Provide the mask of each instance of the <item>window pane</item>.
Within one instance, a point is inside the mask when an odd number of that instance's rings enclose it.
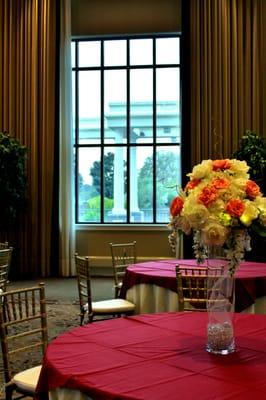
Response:
[[[87,41],[82,41],[80,42],[79,43],[79,67],[87,67],[100,66],[100,54],[101,56],[100,47],[100,42],[98,41],[91,41],[85,42]]]
[[[132,147],[130,150],[130,222],[144,222],[148,223],[153,222],[153,146],[142,146],[140,147]]]
[[[79,143],[86,144],[100,144],[100,114],[101,110],[100,99],[100,89],[101,85],[100,78],[100,71],[83,71],[79,73]]]
[[[100,222],[100,207],[101,179],[101,175],[100,148],[79,148],[78,171],[79,175],[78,180],[78,214],[79,222]]]
[[[72,68],[76,66],[75,50],[76,47],[75,42],[71,42],[71,60]]]
[[[126,40],[116,40],[112,41],[105,41],[104,44],[104,65],[107,66],[115,66],[126,65]]]
[[[180,57],[179,56],[180,52],[179,43],[180,43],[179,38],[159,38],[161,39],[156,39],[156,63],[159,64],[179,64]]]
[[[146,142],[152,143],[153,129],[153,74],[152,69],[138,69],[130,71],[130,142],[135,144],[138,138],[146,139]]]
[[[152,39],[134,39],[130,40],[130,64],[133,65],[139,65],[152,64],[153,60],[153,54]]]
[[[167,146],[163,147],[158,147],[156,154],[156,216],[157,222],[166,223],[169,221],[169,205],[171,201],[177,194],[177,188],[181,186],[181,173],[180,150],[180,146],[174,147]]]
[[[127,109],[126,105],[127,101],[126,70],[114,70],[112,71],[105,71],[104,79],[105,85],[104,97],[105,101],[104,110],[105,138],[105,142],[111,144],[116,143],[116,144],[125,142],[127,136],[126,125],[127,121],[126,117],[127,113]]]
[[[104,153],[104,222],[126,222],[127,215],[126,210],[127,204],[126,200],[127,186],[127,178],[126,170],[127,166],[126,159],[126,148],[121,146],[122,147],[106,147]]]
[[[156,95],[157,103],[156,107],[157,113],[157,142],[162,143],[162,142],[173,143],[180,142],[180,133],[181,129],[180,122],[180,102],[179,91],[180,85],[179,72],[179,68],[162,68],[157,70],[156,80],[157,88]]]

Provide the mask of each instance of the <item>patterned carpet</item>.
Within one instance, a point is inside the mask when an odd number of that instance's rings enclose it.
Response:
[[[48,336],[50,341],[68,330],[79,326],[80,321],[79,314],[79,309],[78,294],[75,279],[64,278],[66,279],[49,279],[45,280],[46,288],[46,301],[48,329]],[[112,288],[113,282],[111,278],[95,278],[92,280],[93,300],[100,300],[114,297]],[[15,370],[19,371],[41,363],[41,357],[35,355],[35,351],[31,353],[23,354],[23,357],[20,357],[15,360]],[[0,361],[0,400],[4,399],[4,382],[2,358],[2,354],[1,352]],[[23,287],[30,287],[35,285],[37,281],[24,281],[20,282],[11,283],[9,287],[11,289]]]

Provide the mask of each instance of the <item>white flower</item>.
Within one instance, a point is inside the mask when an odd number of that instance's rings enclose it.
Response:
[[[249,179],[249,175],[248,172],[250,168],[247,164],[246,161],[241,161],[236,159],[232,159],[231,161],[230,159],[231,165],[231,170],[235,173],[235,177],[238,178]]]
[[[187,175],[190,181],[181,192],[182,201],[182,209],[179,216],[172,218],[169,225],[173,232],[173,237],[177,230],[186,234],[193,232],[193,250],[198,262],[203,262],[206,255],[205,246],[213,245],[222,247],[227,250],[227,255],[230,265],[230,273],[233,274],[244,256],[244,252],[250,250],[249,234],[247,230],[252,227],[262,234],[266,233],[266,198],[262,196],[259,190],[251,191],[252,186],[258,188],[253,181],[249,179],[247,162],[234,159],[223,159],[221,160],[204,160],[193,168],[192,172]]]
[[[223,246],[227,238],[229,233],[228,229],[223,226],[216,221],[216,219],[211,219],[210,217],[210,219],[203,228],[202,231],[202,240],[205,245],[208,245]]]
[[[201,162],[203,163],[197,165],[193,168],[192,173],[186,175],[194,179],[202,179],[206,177],[211,173],[212,169],[212,160],[205,160]]]
[[[195,203],[193,206],[189,207],[185,206],[184,210],[182,211],[181,215],[185,217],[189,220],[190,224],[190,226],[194,229],[198,229],[202,228],[208,219],[210,215],[209,211],[208,210],[204,205],[198,204]]]

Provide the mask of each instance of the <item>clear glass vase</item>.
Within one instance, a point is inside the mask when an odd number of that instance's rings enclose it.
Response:
[[[206,350],[211,353],[224,355],[229,354],[235,351],[235,342],[233,321],[235,298],[235,282],[234,277],[230,275],[229,270],[228,262],[224,256],[222,248],[210,247],[208,251],[207,268],[208,266],[208,280],[207,284],[208,288],[208,296],[207,305],[208,317]]]

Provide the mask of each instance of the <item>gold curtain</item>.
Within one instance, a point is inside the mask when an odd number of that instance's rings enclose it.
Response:
[[[266,36],[266,9],[265,0],[190,0],[190,56],[191,78],[191,161],[192,165],[199,162],[203,159],[226,157],[232,156],[232,152],[237,149],[241,138],[246,130],[253,130],[262,136],[266,136],[266,80],[265,76],[266,58],[265,46]]]
[[[15,275],[32,276],[49,276],[50,270],[53,191],[54,167],[55,108],[56,36],[56,2],[52,0],[3,0],[0,4],[0,131],[7,131],[28,148],[27,167],[28,193],[28,201],[26,213],[21,220],[15,230],[15,236],[8,241],[15,246],[18,256]]]

